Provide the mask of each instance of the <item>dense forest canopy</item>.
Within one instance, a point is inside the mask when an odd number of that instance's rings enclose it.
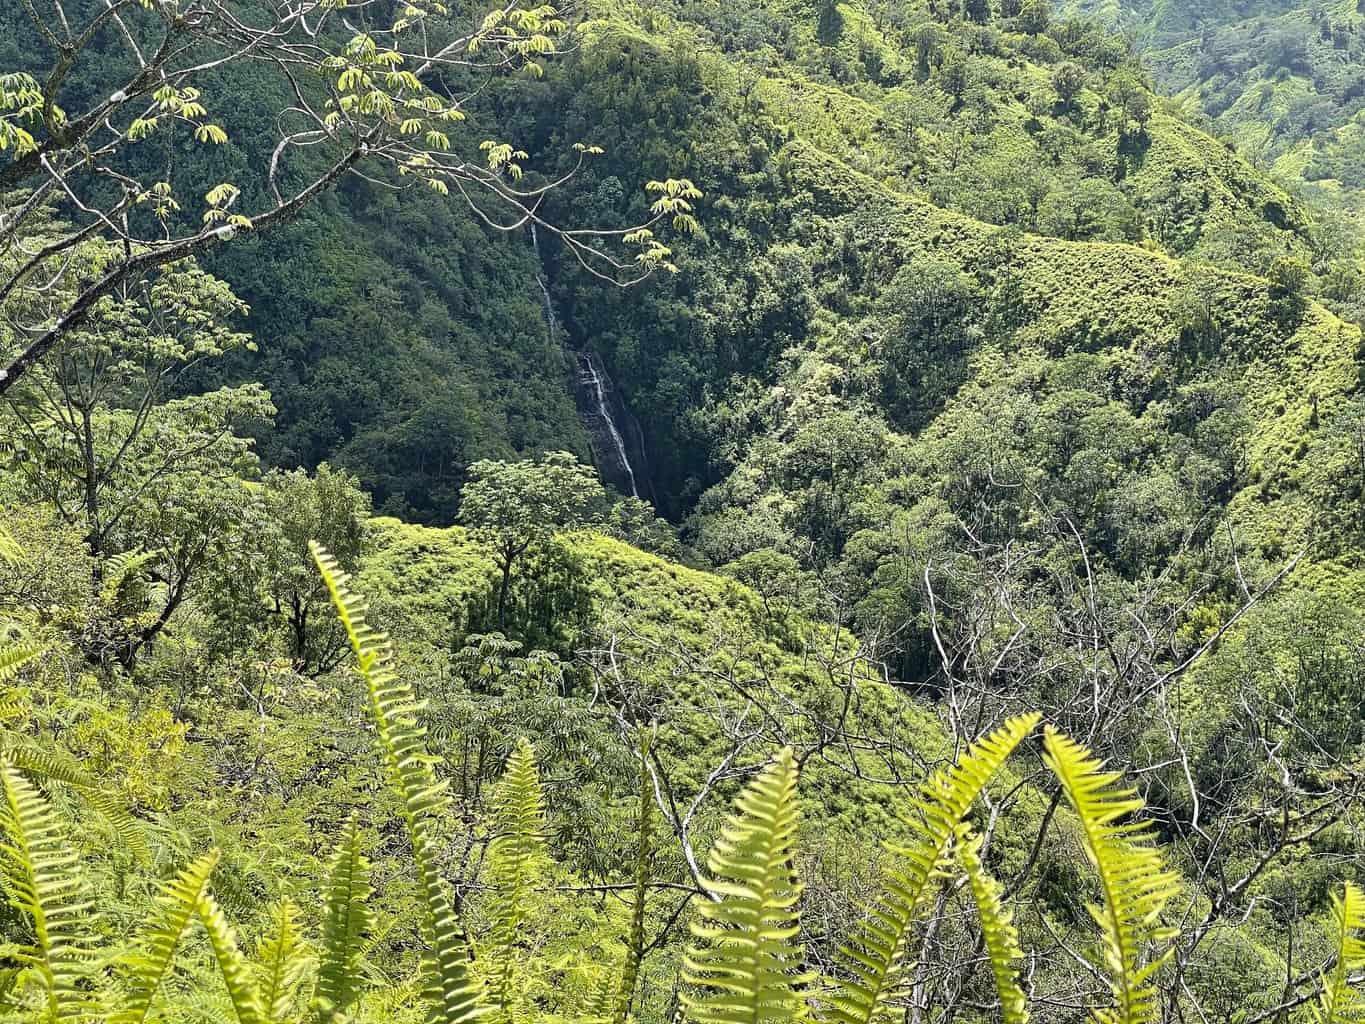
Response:
[[[0,10],[0,1021],[50,1024],[439,1022],[945,1024],[951,1020],[1347,1024],[1365,1008],[1365,199],[1365,9],[1355,1],[605,0],[495,8],[421,0],[21,0]]]

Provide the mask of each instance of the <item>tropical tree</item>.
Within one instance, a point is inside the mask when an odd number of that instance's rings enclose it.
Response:
[[[569,452],[552,452],[535,461],[507,462],[483,460],[470,466],[470,480],[461,491],[460,520],[491,548],[498,574],[497,620],[499,630],[506,631],[508,597],[514,574],[526,556],[552,543],[557,532],[583,527],[599,519],[606,500],[605,492],[591,467],[584,466]]]
[[[461,132],[470,99],[502,72],[541,73],[543,61],[557,53],[569,25],[556,7],[515,1],[479,18],[455,17],[441,0],[368,8],[362,23],[334,0],[263,6],[236,0],[112,0],[104,5],[57,0],[5,12],[3,24],[29,41],[23,65],[0,70],[0,194],[0,304],[20,295],[35,310],[0,348],[0,394],[7,392],[64,339],[97,315],[101,299],[157,279],[162,268],[237,238],[284,225],[353,173],[399,188],[422,187],[460,199],[484,223],[507,232],[533,224],[558,237],[579,262],[602,277],[631,282],[669,264],[669,251],[652,233],[659,222],[691,229],[690,182],[652,182],[653,210],[634,231],[567,230],[544,219],[545,195],[569,182],[601,150],[586,141],[572,142],[575,158],[564,173],[534,186],[522,183],[526,154],[511,141],[466,138]],[[268,137],[232,138],[222,116],[232,102],[222,83],[242,73],[260,81],[277,102]],[[224,177],[205,180],[175,170],[193,162],[148,158],[157,147],[215,147],[244,146],[256,159],[200,162]],[[115,243],[98,271],[69,293],[59,289],[73,254],[94,237]],[[72,220],[37,244],[28,244],[48,205],[60,201]]]

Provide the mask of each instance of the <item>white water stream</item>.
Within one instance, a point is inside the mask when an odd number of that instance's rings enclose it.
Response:
[[[579,383],[590,387],[600,416],[605,425],[618,459],[628,478],[632,496],[639,497],[636,475],[629,459],[627,446],[607,400],[603,374],[599,369],[595,357],[591,352],[583,351],[575,354],[581,371]],[[531,223],[531,235],[538,264],[541,268],[536,277],[543,297],[547,326],[552,344],[558,341],[558,326],[552,298],[544,272],[535,224]]]
[[[605,423],[619,459],[628,477],[632,496],[639,498],[638,487],[634,470],[629,460],[625,442],[606,401],[605,392],[601,375],[598,371],[594,358],[590,353],[579,353],[579,362],[584,372],[579,381],[591,387],[597,403],[599,414]]]

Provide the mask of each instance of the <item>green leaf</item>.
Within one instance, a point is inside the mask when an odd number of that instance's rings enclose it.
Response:
[[[745,788],[707,858],[709,877],[706,885],[716,899],[703,903],[691,928],[696,942],[684,959],[683,980],[707,992],[702,998],[684,994],[685,1017],[696,1024],[742,1024],[746,1022],[804,1021],[809,1017],[805,994],[812,977],[802,970],[803,956],[797,907],[801,891],[793,861],[799,813],[796,789],[798,770],[792,750],[784,749],[771,766]]]
[[[899,993],[911,928],[936,890],[940,868],[961,822],[982,789],[992,779],[1021,741],[1036,728],[1042,716],[1030,713],[1007,721],[999,730],[970,747],[955,764],[936,772],[923,784],[907,821],[916,837],[907,844],[889,846],[898,861],[885,881],[885,891],[868,915],[855,938],[843,950],[847,976],[839,980],[839,990],[831,1006],[831,1018],[841,1024],[869,1024],[892,1017],[889,1004]]]
[[[403,818],[411,844],[423,909],[422,930],[428,951],[424,960],[425,992],[435,1020],[445,1024],[464,1024],[488,1013],[469,967],[469,948],[440,868],[440,846],[434,836],[449,802],[446,782],[436,778],[425,744],[426,728],[418,720],[426,707],[396,674],[389,637],[368,625],[366,603],[349,589],[349,577],[321,546],[313,543],[310,548],[351,644],[367,692],[369,712],[390,787],[400,799]]]
[[[1100,929],[1103,955],[1100,968],[1109,978],[1115,1005],[1092,1010],[1098,1024],[1145,1024],[1156,1019],[1158,1008],[1154,977],[1164,961],[1164,955],[1147,956],[1150,947],[1170,940],[1172,932],[1158,924],[1164,905],[1178,892],[1178,876],[1166,870],[1150,824],[1125,821],[1145,806],[1133,789],[1122,786],[1122,774],[1106,770],[1090,751],[1049,727],[1046,731],[1044,759],[1061,782],[1068,799],[1080,820],[1083,844],[1088,857],[1097,870],[1104,895],[1103,904],[1088,907]]]
[[[1322,978],[1322,991],[1315,1005],[1310,1006],[1310,1014],[1315,1024],[1347,1024],[1365,1019],[1365,997],[1350,984],[1350,975],[1365,968],[1365,895],[1357,885],[1347,882],[1341,895],[1332,894],[1332,920],[1335,939],[1335,962],[1330,973],[1324,971]]]
[[[97,912],[85,889],[85,880],[74,853],[66,843],[53,810],[34,785],[9,760],[0,760],[0,779],[4,792],[4,806],[0,816],[5,839],[0,851],[8,894],[14,907],[30,919],[35,939],[31,947],[18,947],[11,955],[36,975],[44,993],[41,1024],[75,1024],[96,1013],[96,1005],[88,990],[92,952],[92,924]]]
[[[278,901],[271,912],[272,928],[259,948],[257,957],[262,969],[261,1000],[268,1024],[287,1024],[292,1018],[291,1011],[296,1001],[300,984],[310,962],[309,948],[302,935],[298,922],[299,908],[289,899]]]
[[[359,956],[361,944],[372,923],[367,903],[372,894],[370,879],[370,863],[362,850],[359,826],[353,815],[328,867],[321,951],[314,1008],[323,1024],[345,1015],[360,996],[362,977],[359,970]]]
[[[129,976],[122,1006],[110,1024],[140,1024],[147,1019],[160,987],[170,968],[179,944],[190,924],[197,916],[200,899],[219,860],[219,852],[214,850],[191,863],[166,885],[158,898],[151,922],[137,952],[125,960],[125,969]]]
[[[489,879],[494,891],[492,934],[488,949],[495,1005],[505,1020],[513,1019],[518,995],[515,983],[518,967],[525,962],[525,932],[529,919],[532,888],[538,878],[540,863],[544,856],[542,795],[533,748],[524,738],[518,742],[494,797],[494,822],[496,834],[489,847]]]
[[[205,888],[200,891],[196,904],[196,911],[208,935],[210,945],[238,1024],[268,1024],[258,991],[252,979],[250,966],[240,950],[233,930],[210,892]]]
[[[990,965],[1000,1001],[1003,1024],[1027,1024],[1029,1017],[1026,997],[1018,981],[1018,966],[1023,957],[1017,930],[1003,902],[1000,885],[985,869],[981,861],[982,838],[973,836],[964,824],[957,848],[958,861],[966,874],[972,896],[977,908]]]

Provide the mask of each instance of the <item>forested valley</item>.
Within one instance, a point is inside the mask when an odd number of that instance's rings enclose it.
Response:
[[[1365,0],[506,0],[4,0],[0,14],[0,1020],[38,1024],[1026,1024],[1355,1024],[1365,1004]]]

